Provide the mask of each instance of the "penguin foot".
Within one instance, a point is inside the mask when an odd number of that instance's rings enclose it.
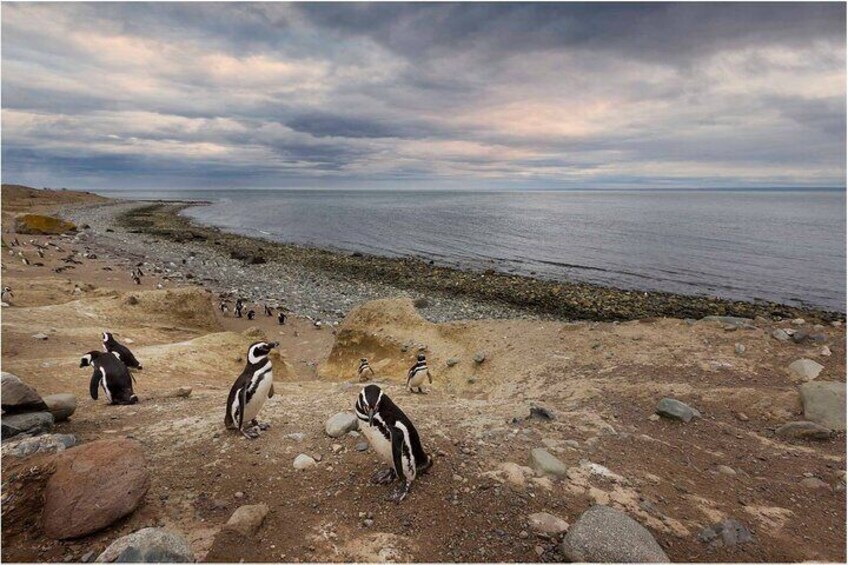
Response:
[[[405,483],[394,491],[387,499],[396,503],[400,503],[406,497],[409,492],[409,484]]]
[[[249,428],[246,430],[241,430],[242,435],[248,439],[249,439],[253,440],[258,438],[260,434],[259,433],[255,428]]]
[[[257,426],[261,431],[266,431],[270,429],[271,425],[270,423],[262,422],[263,423],[258,423]]]
[[[372,476],[371,481],[374,484],[379,484],[384,485],[389,484],[396,479],[396,473],[393,469],[389,468],[377,472]]]

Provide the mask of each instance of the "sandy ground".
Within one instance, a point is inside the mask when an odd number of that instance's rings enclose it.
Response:
[[[163,525],[184,533],[200,559],[216,561],[549,561],[561,560],[556,540],[522,535],[531,512],[548,511],[571,523],[594,502],[621,508],[649,528],[674,561],[845,561],[845,434],[825,442],[787,441],[774,437],[773,430],[784,422],[801,419],[797,389],[784,368],[797,358],[809,357],[826,366],[819,379],[845,381],[845,328],[824,326],[833,356],[821,357],[819,347],[777,342],[769,334],[774,327],[791,327],[788,322],[758,322],[757,328],[728,331],[719,323],[655,319],[616,324],[507,320],[431,324],[422,318],[409,300],[376,301],[350,313],[339,328],[313,329],[311,321],[293,316],[285,327],[260,314],[254,322],[220,315],[214,297],[199,287],[178,287],[149,273],[138,287],[127,276],[129,261],[76,258],[83,263],[61,273],[52,272],[71,251],[85,253],[85,238],[23,236],[25,254],[35,252],[29,241],[58,243],[64,251],[48,250],[41,267],[27,266],[3,248],[3,284],[14,288],[15,301],[2,311],[2,365],[45,394],[72,391],[81,402],[70,422],[57,425],[57,432],[78,434],[84,441],[130,436],[144,445],[153,481],[144,503],[135,513],[102,532],[71,542],[48,541],[39,528],[37,504],[4,517],[2,543],[5,561],[64,561],[102,550],[117,537],[146,526]],[[416,482],[409,497],[400,505],[385,501],[391,487],[371,486],[367,480],[380,466],[373,452],[354,449],[361,437],[327,438],[324,421],[339,411],[351,409],[360,386],[355,379],[356,360],[368,356],[386,390],[416,423],[427,450],[436,455],[433,470]],[[281,342],[281,355],[273,357],[276,393],[259,416],[273,426],[254,442],[223,429],[224,404],[228,389],[243,367],[247,344],[260,335]],[[142,401],[136,406],[108,406],[87,396],[89,371],[77,368],[81,354],[99,347],[99,333],[108,328],[132,348],[145,367],[135,388]],[[528,474],[510,480],[502,464],[529,465],[529,451],[545,446],[570,467],[567,479],[547,481]],[[219,531],[238,505],[267,503],[271,510],[261,530],[249,545]],[[755,543],[713,550],[696,539],[700,529],[726,517],[736,518],[753,532]],[[402,390],[403,375],[421,346],[426,350],[435,380],[430,395],[413,395]],[[701,410],[705,418],[685,424],[649,418],[661,397],[673,396]],[[10,212],[53,209],[50,202],[13,199],[3,193],[3,239],[10,238]],[[316,468],[297,472],[291,464],[299,452],[322,457]],[[526,420],[531,405],[542,405],[556,413],[555,421]],[[831,488],[811,492],[800,484],[806,473],[824,480]],[[194,388],[189,399],[166,397],[180,385]],[[606,466],[614,476],[592,474],[590,463]],[[18,462],[3,459],[4,477]],[[736,475],[718,473],[720,464],[734,468]],[[40,331],[50,336],[45,342],[30,337]],[[482,364],[472,361],[478,351],[486,354]],[[741,356],[733,350],[738,342],[747,348]],[[84,196],[60,204],[82,204]],[[17,486],[4,483],[4,496]]]

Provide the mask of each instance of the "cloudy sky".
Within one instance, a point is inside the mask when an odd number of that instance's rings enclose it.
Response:
[[[846,171],[846,33],[844,4],[484,4],[2,3],[2,181],[81,188],[215,188],[248,187],[464,188],[844,186]]]

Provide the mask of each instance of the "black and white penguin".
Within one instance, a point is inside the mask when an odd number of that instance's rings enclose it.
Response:
[[[256,342],[249,347],[247,365],[230,390],[227,401],[225,419],[225,426],[229,429],[237,429],[250,439],[256,439],[259,434],[256,428],[268,429],[257,422],[256,417],[267,399],[274,396],[273,383],[272,364],[268,356],[271,350],[279,345],[279,343]],[[245,430],[245,424],[250,424],[249,428]]]
[[[419,353],[415,364],[410,369],[408,373],[406,386],[410,392],[415,392],[416,387],[418,393],[426,394],[423,390],[422,386],[427,378],[432,385],[432,377],[428,369],[426,362],[426,358],[423,353]]]
[[[219,308],[222,313],[225,314],[229,311],[228,306],[226,302],[227,301],[221,300],[219,304]]]
[[[416,428],[404,413],[377,385],[370,384],[362,389],[355,405],[355,412],[360,423],[360,431],[365,435],[371,446],[381,459],[392,467],[376,473],[372,476],[372,482],[379,484],[388,484],[399,478],[402,483],[389,499],[399,502],[406,497],[415,478],[432,466],[432,458],[425,453]]]
[[[135,284],[139,285],[141,284],[141,280],[137,273],[135,271],[131,271],[131,278]]]
[[[13,295],[11,288],[7,286],[4,286],[2,292],[2,297],[0,298],[4,303],[11,304],[12,299]]]
[[[271,317],[273,316],[273,312],[271,308],[266,304],[264,306],[264,312],[267,317]]]
[[[124,364],[129,369],[141,371],[143,368],[132,352],[124,345],[118,342],[110,332],[102,332],[102,338],[104,350],[106,352],[115,354]]]
[[[279,326],[280,325],[285,325],[286,319],[286,314],[282,311],[280,311],[277,317]]]
[[[255,316],[255,311],[252,309],[248,311],[247,316],[248,320],[254,320]]]
[[[367,358],[361,358],[357,371],[360,382],[364,382],[375,375],[373,370],[368,362]]]
[[[234,312],[236,317],[241,318],[242,316],[242,311],[244,306],[241,298],[237,299],[234,308]]]
[[[90,395],[94,400],[98,400],[98,390],[102,387],[110,404],[125,405],[138,403],[138,397],[133,393],[132,378],[128,369],[119,358],[111,353],[92,351],[81,357],[80,368],[90,366],[94,368],[90,383]]]

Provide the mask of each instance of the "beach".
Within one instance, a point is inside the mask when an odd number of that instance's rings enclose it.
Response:
[[[412,258],[390,258],[269,242],[194,224],[177,214],[187,203],[127,202],[67,191],[37,191],[3,185],[3,285],[11,287],[15,299],[3,309],[2,366],[43,395],[72,392],[79,403],[70,420],[54,424],[53,433],[74,434],[81,445],[124,438],[141,446],[150,483],[137,509],[102,530],[62,541],[45,535],[40,498],[59,454],[11,455],[16,438],[3,441],[3,547],[7,561],[60,561],[99,555],[116,538],[148,526],[166,527],[185,535],[197,561],[562,561],[564,532],[540,532],[529,517],[545,511],[573,526],[593,504],[624,511],[645,527],[672,561],[845,561],[845,420],[817,440],[790,434],[784,425],[805,420],[803,380],[841,385],[844,411],[845,314],[766,303],[742,302],[551,281],[491,271],[456,270]],[[355,369],[360,357],[368,357],[385,392],[411,416],[435,462],[402,504],[386,503],[387,488],[367,484],[380,462],[358,435],[327,436],[325,422],[339,412],[351,412],[360,388]],[[227,391],[244,366],[248,344],[259,339],[280,341],[279,354],[272,355],[276,392],[259,415],[272,426],[253,442],[223,427]],[[140,404],[111,407],[88,397],[88,371],[78,367],[82,354],[101,347],[99,333],[108,329],[130,346],[145,366],[135,384]],[[65,235],[18,235],[14,215],[28,212],[56,215],[72,221],[78,229]],[[419,352],[425,353],[435,378],[429,395],[411,395],[402,386],[405,373]],[[224,526],[237,507],[266,504],[262,526],[246,537]],[[702,532],[726,519],[737,520],[751,535],[750,542],[716,543]],[[671,397],[697,410],[701,415],[685,423],[655,414],[661,399]],[[257,317],[251,321],[217,309],[222,296],[244,298]],[[544,449],[564,464],[564,473],[550,474],[533,467],[535,449]],[[788,367],[803,358],[823,366],[819,375],[801,378]],[[290,313],[284,327],[263,313],[263,305]],[[300,453],[316,462],[304,471],[292,466]],[[139,285],[129,275],[135,267],[145,271]],[[541,406],[552,418],[530,417]]]

